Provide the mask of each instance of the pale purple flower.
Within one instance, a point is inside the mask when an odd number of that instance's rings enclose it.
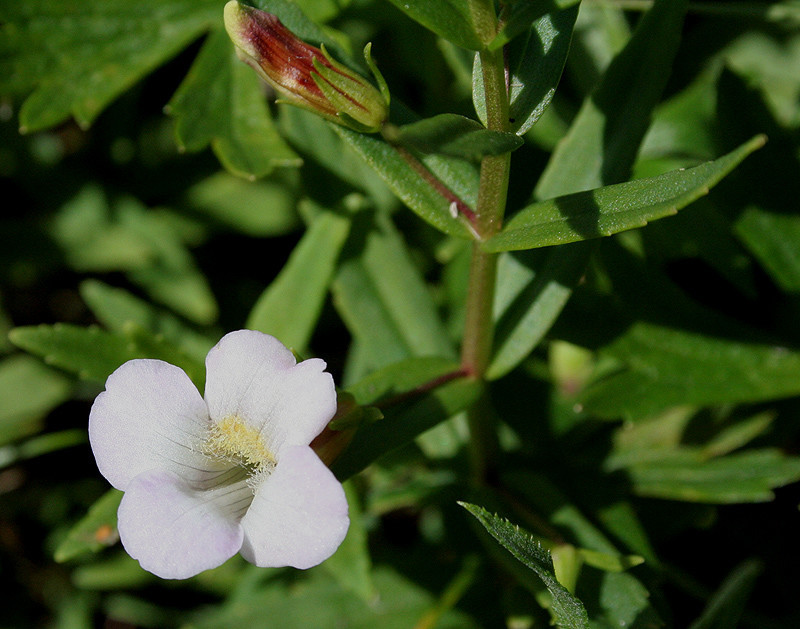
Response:
[[[256,566],[309,568],[327,559],[341,543],[349,525],[347,503],[341,485],[308,445],[334,415],[337,403],[333,381],[320,358],[297,363],[292,353],[272,336],[242,329],[225,335],[206,357],[205,400],[182,369],[159,360],[143,359],[126,362],[107,379],[106,390],[95,399],[89,418],[89,438],[100,471],[115,488],[125,491],[118,513],[119,536],[127,552],[149,571],[163,578],[186,578],[220,565],[238,552]]]

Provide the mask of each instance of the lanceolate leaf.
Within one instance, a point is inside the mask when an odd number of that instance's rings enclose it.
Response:
[[[60,123],[71,115],[83,126],[88,126],[109,103],[144,76],[172,57],[214,24],[221,22],[221,7],[218,0],[143,0],[131,3],[126,0],[109,0],[97,3],[88,3],[81,0],[34,0],[22,2],[4,2],[0,11],[0,92],[20,95],[33,90],[20,110],[20,126],[27,131],[36,131]]]
[[[632,181],[560,197],[528,206],[512,218],[499,234],[484,243],[484,250],[492,252],[527,249],[571,242],[606,236],[645,225],[650,221],[671,215],[706,193],[749,154],[765,144],[764,136],[757,136],[730,153],[714,161],[705,163],[690,169],[673,171],[660,176]]]
[[[334,129],[357,154],[373,168],[403,202],[423,219],[444,233],[467,238],[472,237],[462,220],[452,216],[450,209],[451,202],[417,172],[401,154],[397,148],[374,136],[357,133],[335,124]],[[462,200],[473,207],[477,199],[477,174],[472,166],[465,163],[457,164],[454,160],[432,155],[423,160],[425,166]]]
[[[72,393],[72,384],[66,376],[44,365],[36,358],[22,354],[18,354],[0,359],[0,397],[3,401],[0,411],[0,446],[34,433],[41,428],[41,420],[54,408],[69,399]]]
[[[302,353],[306,349],[320,312],[336,267],[336,262],[349,231],[350,223],[349,219],[331,212],[325,212],[315,219],[293,252],[278,276],[259,298],[249,316],[245,327],[273,335],[290,348]]]
[[[546,14],[558,10],[577,6],[581,0],[540,0],[533,2],[526,0],[513,0],[507,3],[506,11],[503,15],[503,25],[500,31],[488,47],[494,50],[506,44],[518,35],[529,29],[531,23]]]
[[[475,50],[479,50],[484,47],[471,13],[470,3],[463,0],[438,0],[433,2],[429,0],[390,0],[396,7],[421,24],[440,36],[464,48]]]
[[[263,176],[279,166],[300,166],[301,160],[282,139],[273,126],[258,76],[235,56],[230,39],[224,29],[216,29],[210,35],[189,73],[168,105],[168,111],[176,120],[176,129],[179,145],[186,150],[197,151],[211,145],[221,162],[234,174],[251,178]]]
[[[426,153],[434,153],[478,161],[485,155],[497,155],[514,150],[522,145],[522,139],[513,134],[488,130],[479,123],[466,117],[453,114],[443,114],[398,128],[396,140],[398,144]]]
[[[603,417],[635,419],[647,417],[672,406],[691,404],[699,406],[714,404],[753,402],[800,395],[800,353],[783,347],[731,341],[677,330],[652,324],[637,323],[621,337],[602,350],[605,355],[616,360],[619,367],[617,371],[589,386],[582,400],[588,410]]]
[[[640,495],[675,500],[720,504],[769,501],[774,498],[773,489],[800,480],[800,458],[787,456],[775,449],[757,449],[740,452],[709,460],[693,450],[685,448],[671,451],[660,460],[629,466],[626,471],[634,491]]]
[[[559,10],[553,9],[540,16],[529,28],[524,36],[517,37],[508,47],[509,67],[511,71],[509,102],[510,129],[520,135],[526,133],[536,122],[551,102],[562,73],[569,49],[578,10],[577,4],[570,8]],[[473,103],[480,119],[485,120],[486,107],[480,59],[476,54],[473,75]],[[519,2],[532,6],[541,7],[541,3]]]
[[[415,265],[402,238],[387,216],[365,212],[356,217],[333,284],[334,303],[353,336],[364,343],[368,363],[372,370],[412,356],[433,355],[455,357],[455,353],[428,288]]]
[[[51,326],[45,325],[14,328],[9,335],[10,340],[19,347],[44,359],[46,363],[90,380],[103,381],[118,367],[128,360],[139,358],[158,358],[181,367],[201,390],[205,375],[204,364],[189,356],[165,341],[134,324],[128,325],[124,332],[108,332],[96,327],[85,328],[63,323],[58,323]]]
[[[133,324],[163,338],[196,359],[199,363],[203,363],[206,355],[215,342],[210,337],[196,331],[176,316],[158,308],[123,289],[111,287],[97,280],[89,280],[83,282],[79,287],[81,296],[100,323],[113,332],[125,332]]]
[[[487,373],[488,379],[496,379],[506,374],[523,360],[543,338],[555,321],[580,278],[588,261],[591,248],[585,244],[576,244],[571,246],[550,249],[543,255],[521,255],[517,258],[508,253],[501,258],[498,273],[498,288],[495,301],[496,332],[493,357]]]
[[[642,19],[628,44],[607,69],[600,85],[590,98],[586,100],[566,136],[557,147],[536,187],[535,196],[539,199],[547,199],[565,194],[621,182],[628,179],[641,141],[649,125],[651,112],[659,100],[671,70],[673,57],[678,47],[686,0],[658,0]]]
[[[352,442],[331,467],[339,479],[345,479],[360,471],[379,457],[409,442],[419,434],[467,408],[476,400],[481,390],[481,385],[476,381],[458,375],[459,365],[448,359],[436,357],[422,357],[401,361],[378,371],[347,389],[359,405],[377,405],[383,414],[383,418],[359,427]]]
[[[532,570],[541,578],[552,597],[551,608],[556,624],[560,627],[572,629],[588,629],[589,625],[588,616],[583,604],[562,585],[558,581],[555,575],[553,563],[549,552],[528,534],[506,520],[490,513],[481,507],[473,504],[462,502],[460,504],[476,518],[494,538],[518,559]]]

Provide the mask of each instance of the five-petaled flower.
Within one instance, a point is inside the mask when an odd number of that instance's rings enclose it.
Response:
[[[89,437],[99,469],[115,488],[125,491],[118,513],[119,534],[125,549],[147,570],[164,578],[186,578],[219,565],[238,552],[251,562],[261,567],[290,566],[306,569],[325,560],[339,547],[349,525],[347,504],[342,486],[309,446],[334,415],[337,403],[333,381],[320,358],[297,363],[292,353],[272,336],[243,329],[226,335],[207,355],[204,399],[181,368],[159,360],[143,359],[126,362],[107,379],[106,390],[95,399],[89,418]]]

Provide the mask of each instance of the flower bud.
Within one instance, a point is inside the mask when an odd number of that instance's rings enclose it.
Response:
[[[365,58],[380,87],[380,91],[365,79],[331,57],[323,46],[319,49],[302,41],[284,26],[276,16],[240,3],[236,0],[229,0],[224,9],[225,26],[234,44],[238,57],[255,69],[258,74],[280,93],[285,101],[314,112],[330,120],[362,132],[377,132],[388,118],[389,93],[385,83],[371,59],[369,45],[364,49]]]

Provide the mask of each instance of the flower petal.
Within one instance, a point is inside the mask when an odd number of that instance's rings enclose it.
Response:
[[[274,337],[255,331],[242,330],[226,334],[209,353],[206,360],[207,374],[205,397],[212,421],[219,421],[229,415],[238,415],[246,423],[261,433],[267,447],[275,454],[285,445],[308,445],[315,436],[320,433],[336,411],[336,393],[331,375],[325,372],[325,362],[319,359],[310,359],[297,364],[293,354]]]
[[[150,469],[170,469],[188,480],[201,480],[225,467],[199,452],[209,424],[207,407],[196,388],[186,374],[178,367],[158,360],[140,359],[126,362],[108,377],[105,391],[96,398],[89,416],[89,435],[92,449],[100,471],[114,487],[125,490],[128,483],[139,474]]]
[[[140,563],[143,568],[162,578],[178,579],[191,577],[205,570],[219,566],[235,554],[241,547],[243,532],[239,522],[252,497],[252,490],[244,481],[210,490],[195,490],[177,475],[170,471],[154,470],[139,475],[130,482],[121,502],[118,513],[118,524],[121,541],[127,552]]]
[[[332,555],[345,537],[349,524],[347,501],[342,486],[311,449],[303,445],[284,449],[275,469],[257,490],[253,502],[241,523],[245,535],[241,553],[247,560],[261,567],[291,566],[304,569],[317,565]]]

